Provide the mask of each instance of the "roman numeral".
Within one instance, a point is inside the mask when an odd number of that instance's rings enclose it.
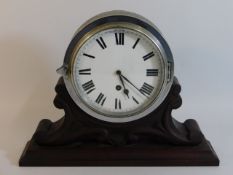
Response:
[[[79,70],[79,75],[91,75],[91,69],[89,68],[87,69],[85,69]]]
[[[152,52],[149,53],[144,56],[143,57],[144,61],[145,61],[150,58],[154,56],[155,54]]]
[[[158,71],[159,73],[158,69],[147,69],[146,72],[146,76],[158,76]]]
[[[132,48],[133,48],[134,50],[137,45],[140,39],[141,38],[137,38],[137,39]]]
[[[115,109],[121,109],[121,100],[116,98],[115,99]]]
[[[87,82],[82,85],[82,86],[85,92],[86,90],[88,95],[90,93],[94,90],[95,90],[95,86],[92,80],[91,80]]]
[[[133,101],[138,104],[139,104],[138,100],[134,97],[132,96]]]
[[[95,101],[97,103],[102,105],[102,107],[106,99],[106,96],[104,99],[104,94],[102,93],[100,93]]]
[[[108,48],[107,47],[102,37],[98,38],[100,39],[96,39],[97,42],[102,49]]]
[[[124,45],[124,33],[115,33],[116,44],[119,45]]]
[[[96,57],[85,53],[83,53],[84,56],[94,59]]]
[[[141,87],[140,92],[141,92],[146,95],[146,94],[149,95],[150,95],[154,88],[154,87],[144,82],[143,86]]]

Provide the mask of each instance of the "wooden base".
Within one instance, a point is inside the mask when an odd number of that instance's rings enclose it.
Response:
[[[27,144],[23,153],[19,161],[19,166],[215,166],[219,165],[219,161],[210,143],[206,140],[199,127],[197,122],[193,119],[189,119],[182,123],[174,119],[171,114],[173,109],[177,109],[181,106],[182,102],[180,95],[181,87],[176,77],[169,93],[161,105],[157,109],[147,116],[138,120],[126,123],[111,123],[98,120],[90,116],[83,111],[73,102],[66,89],[63,79],[60,78],[55,88],[57,94],[54,100],[54,106],[65,111],[65,116],[55,122],[45,119],[40,122],[32,138]]]
[[[121,147],[108,146],[100,145],[96,147],[90,144],[90,145],[75,146],[67,148],[68,147],[46,147],[37,145],[33,139],[28,142],[22,155],[19,162],[19,166],[218,166],[219,162],[218,158],[213,149],[209,141],[205,140],[200,144],[196,146],[189,146],[153,145],[133,145]]]

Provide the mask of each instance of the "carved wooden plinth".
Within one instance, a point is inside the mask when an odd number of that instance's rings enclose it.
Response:
[[[23,153],[19,161],[19,166],[215,166],[219,165],[219,161],[209,141],[205,139],[196,121],[191,119],[186,120],[183,124],[171,117],[172,110],[180,107],[182,103],[180,95],[181,87],[175,77],[171,90],[162,104],[153,112],[149,115],[141,119],[132,122],[124,123],[110,123],[98,120],[90,116],[83,111],[73,102],[66,89],[62,78],[60,78],[55,88],[57,95],[54,100],[54,106],[65,111],[65,116],[55,122],[45,119],[40,122],[37,129],[32,138],[27,144]]]

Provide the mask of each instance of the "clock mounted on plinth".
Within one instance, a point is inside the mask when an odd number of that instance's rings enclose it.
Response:
[[[191,119],[187,120],[183,123],[176,121],[171,115],[172,110],[181,106],[182,101],[180,95],[181,86],[174,74],[174,64],[172,54],[166,41],[157,28],[148,20],[136,14],[123,11],[111,11],[97,16],[86,22],[75,34],[67,50],[63,65],[57,71],[61,76],[55,88],[57,94],[54,100],[54,106],[65,111],[65,116],[55,122],[45,119],[40,122],[32,138],[27,144],[19,162],[20,166],[153,166],[218,165],[219,161],[213,149],[200,130],[196,121]]]

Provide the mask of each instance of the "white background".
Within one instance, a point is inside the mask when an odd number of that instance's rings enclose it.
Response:
[[[161,174],[196,174],[231,174],[233,165],[233,139],[232,135],[233,117],[232,100],[233,92],[233,59],[232,55],[233,47],[233,0],[142,0],[46,0],[0,0],[0,104],[0,175],[27,174],[39,175],[54,174],[93,174],[97,175],[122,174]],[[56,109],[52,103],[55,95],[54,87],[59,77],[55,71],[62,63],[66,49],[76,29],[89,18],[101,12],[108,11],[114,9],[127,10],[141,14],[157,25],[167,40],[173,52],[175,61],[175,73],[182,86],[183,107],[174,112],[174,117],[181,121],[190,118],[196,119],[205,135],[211,142],[221,161],[220,167],[128,167],[108,168],[104,167],[94,168],[73,167],[47,168],[26,168],[18,167],[18,160],[26,143],[31,137],[40,120],[44,118],[48,118],[54,121],[62,116],[63,112]]]

